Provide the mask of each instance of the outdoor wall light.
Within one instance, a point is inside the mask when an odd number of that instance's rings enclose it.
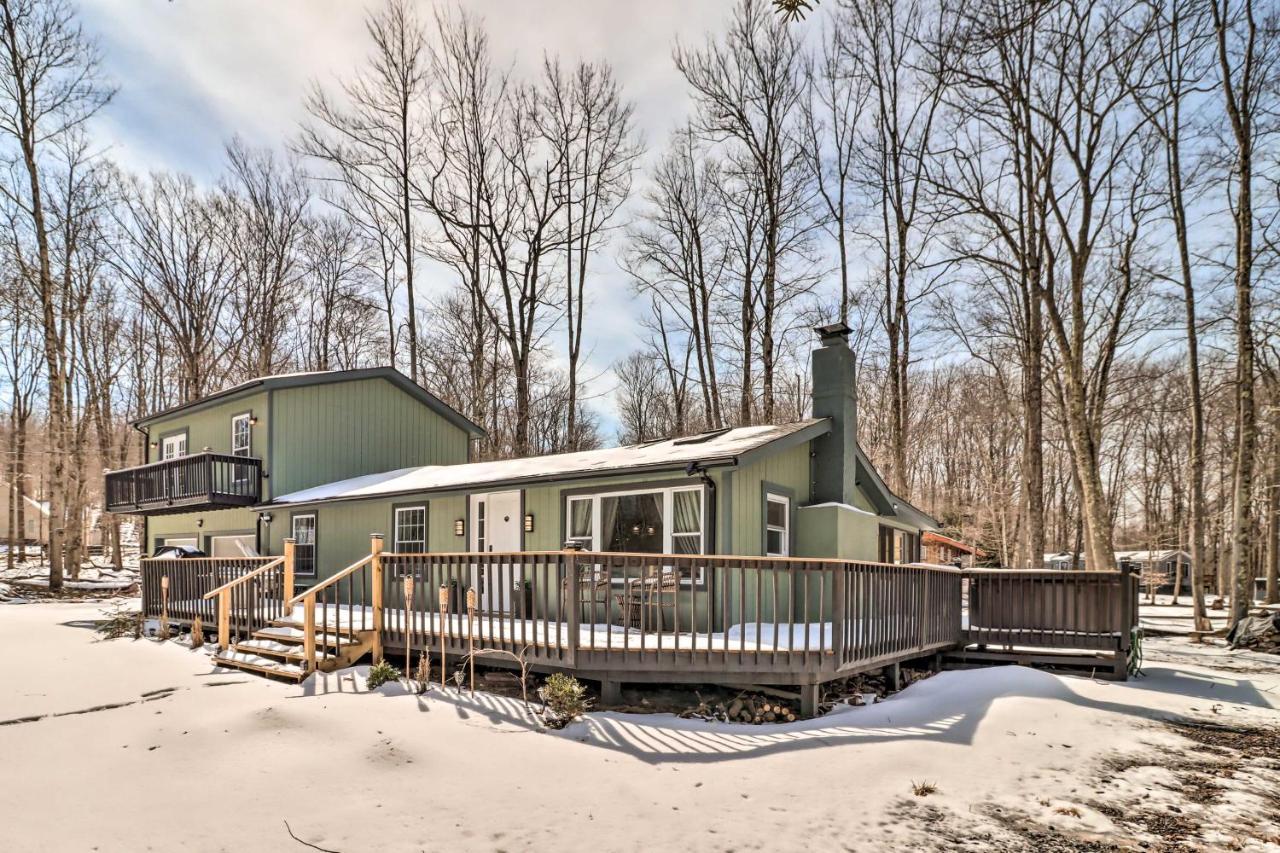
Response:
[[[260,522],[269,524],[272,519],[272,515],[267,512],[263,512],[259,514],[258,519]]]
[[[149,446],[154,449],[158,447],[158,443],[154,441],[150,441]]]
[[[196,523],[198,528],[202,528],[204,523],[204,521],[201,517],[199,520],[198,518]]]
[[[460,537],[465,534],[465,520],[460,518],[455,520],[454,525],[454,535]]]
[[[251,415],[249,419],[250,426],[256,426],[258,422],[258,419],[256,415]]]
[[[534,532],[534,517],[531,513],[524,516],[524,532],[529,533]]]

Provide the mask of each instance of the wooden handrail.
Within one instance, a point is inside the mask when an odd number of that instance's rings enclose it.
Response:
[[[336,574],[327,578],[322,582],[311,587],[296,595],[286,602],[286,606],[292,606],[338,582],[373,561],[374,555],[370,554]]]
[[[241,584],[254,577],[275,566],[283,564],[286,559],[282,556],[272,559],[263,565],[244,575],[239,576],[216,588],[204,594],[203,597],[206,600],[213,598],[221,593]]]
[[[850,564],[935,571],[957,574],[972,570],[960,569],[952,566],[918,563],[884,563],[875,561],[829,558],[788,557],[756,555],[710,554],[681,554],[638,552],[570,550],[465,552],[428,552],[402,553],[384,552],[381,556],[385,558],[492,558],[574,554],[586,563],[585,558],[641,558],[655,561],[666,560],[705,560],[711,562],[753,561],[757,562],[819,564],[830,567]],[[1002,572],[1006,570],[989,570]]]

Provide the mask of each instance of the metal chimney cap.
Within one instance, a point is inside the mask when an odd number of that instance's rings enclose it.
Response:
[[[823,342],[829,344],[841,341],[846,341],[852,330],[845,322],[836,322],[836,323],[813,327]]]

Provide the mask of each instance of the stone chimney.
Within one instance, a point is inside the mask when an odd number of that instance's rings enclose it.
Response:
[[[841,322],[815,328],[821,345],[812,352],[812,409],[814,418],[831,418],[832,430],[813,442],[813,503],[834,502],[853,503],[856,468],[857,403],[856,399],[854,354],[848,345],[849,327]]]

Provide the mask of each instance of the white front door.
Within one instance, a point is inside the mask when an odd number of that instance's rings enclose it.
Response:
[[[522,499],[521,491],[511,491],[470,495],[470,549],[475,552],[515,552],[521,550],[523,524],[520,516]],[[504,611],[509,611],[513,582],[519,578],[512,578],[513,570],[500,571],[491,567],[486,574],[477,566],[472,568],[472,585],[477,591],[481,608],[498,606]],[[486,595],[485,583],[486,577],[501,588]]]

